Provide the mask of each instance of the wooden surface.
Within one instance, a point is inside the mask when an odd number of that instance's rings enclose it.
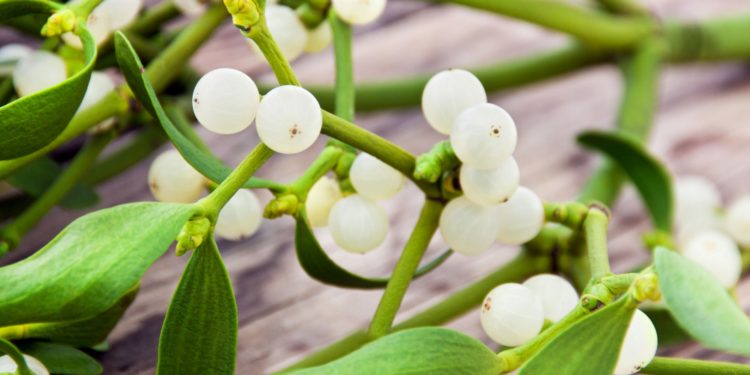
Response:
[[[321,346],[367,325],[382,292],[341,290],[324,286],[308,278],[297,264],[293,251],[292,219],[265,221],[259,233],[246,242],[219,242],[235,288],[240,316],[237,374],[261,374],[283,367]],[[747,190],[750,182],[750,73],[739,63],[667,68],[661,82],[661,106],[650,145],[678,174],[701,174],[719,183],[725,201]],[[485,13],[451,6],[428,6],[420,3],[391,1],[387,15],[375,26],[357,30],[354,49],[357,80],[371,80],[454,67],[467,67],[547,49],[562,44],[565,38],[542,29]],[[583,129],[610,126],[614,120],[621,87],[619,71],[613,66],[602,66],[510,92],[492,95],[491,101],[504,107],[514,116],[520,132],[516,157],[522,170],[522,183],[538,192],[546,200],[558,201],[572,199],[598,160],[575,146],[574,135]],[[144,278],[141,293],[110,338],[111,350],[100,357],[108,374],[148,374],[154,371],[159,333],[167,306],[186,260],[169,254],[157,262]],[[439,270],[413,283],[398,319],[408,317],[507,261],[518,251],[514,248],[498,246],[478,257],[454,256]],[[367,275],[384,275],[391,269],[417,217],[421,199],[416,188],[410,185],[398,196],[385,203],[392,226],[386,242],[374,252],[361,256],[347,254],[336,248],[326,230],[319,231],[321,242],[336,260]],[[628,188],[615,208],[610,240],[615,271],[623,271],[646,259],[639,237],[649,224],[633,190]],[[443,138],[428,127],[418,109],[359,116],[358,123],[418,154]],[[220,67],[235,67],[250,73],[255,79],[272,79],[233,27],[226,25],[200,52],[193,65],[202,71]],[[651,0],[650,6],[662,17],[695,19],[750,10],[747,1]],[[151,199],[146,183],[147,161],[99,188],[104,207],[126,202]],[[236,164],[258,141],[252,128],[233,137],[201,133],[215,151],[227,161]],[[286,182],[295,178],[320,149],[322,141],[314,149],[299,155],[274,157],[259,175]],[[27,237],[16,259],[43,245],[66,224],[81,213],[56,210]],[[331,82],[333,73],[332,55],[330,51],[300,59],[293,64],[304,83]],[[728,360],[740,360],[687,343],[664,354]],[[451,327],[485,340],[476,311],[452,323]],[[750,282],[744,282],[737,290],[744,308],[750,307]],[[432,257],[445,247],[437,235],[426,257]]]

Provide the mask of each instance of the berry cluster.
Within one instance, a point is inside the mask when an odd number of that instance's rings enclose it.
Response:
[[[143,7],[143,0],[103,0],[88,17],[86,24],[89,31],[97,44],[100,45],[111,37],[114,31],[119,30],[127,26],[135,20]],[[78,36],[71,32],[62,35],[62,40],[68,45],[78,49],[82,49],[82,45]]]
[[[485,298],[481,308],[481,324],[485,332],[491,339],[499,344],[512,347],[522,345],[537,336],[547,324],[558,322],[575,308],[578,303],[578,295],[574,287],[562,277],[551,274],[540,274],[527,279],[523,284],[509,283],[503,284],[493,289]],[[627,375],[636,373],[650,362],[655,357],[657,346],[657,336],[655,328],[648,316],[640,310],[636,310],[631,321],[621,348],[614,375]]]

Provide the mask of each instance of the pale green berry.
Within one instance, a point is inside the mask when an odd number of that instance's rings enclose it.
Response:
[[[211,71],[204,75],[197,83],[193,92],[192,103],[193,111],[199,123],[211,131],[218,134],[235,134],[249,127],[256,116],[260,101],[260,95],[257,87],[253,80],[243,72],[234,69],[220,68]]]
[[[460,113],[456,119],[450,135],[450,142],[456,155],[463,163],[479,169],[489,169],[498,168],[506,159],[512,155],[515,149],[517,140],[517,132],[515,124],[510,115],[500,107],[493,104],[483,103],[467,109]]]
[[[320,52],[330,45],[332,40],[332,30],[330,24],[327,22],[323,22],[314,29],[309,31],[307,41],[304,50],[305,52],[312,53]]]
[[[497,240],[503,243],[518,245],[527,242],[535,237],[543,228],[545,221],[544,205],[540,198],[531,190],[520,185],[508,201],[497,206],[496,211],[497,219],[499,223],[499,228],[497,234]]]
[[[80,112],[85,110],[96,104],[106,96],[115,90],[115,83],[107,74],[100,72],[93,72],[91,76],[87,90],[77,112]],[[115,117],[111,117],[94,126],[94,127],[90,129],[92,133],[96,133],[105,131],[109,129],[115,124]]]
[[[375,249],[384,241],[388,231],[388,219],[386,213],[378,203],[355,193],[337,201],[331,209],[328,222],[330,233],[337,244],[346,251],[354,253],[365,253]]]
[[[439,225],[440,232],[444,240],[451,249],[461,254],[468,255],[475,255],[481,253],[490,248],[496,238],[498,225],[496,208],[476,204],[464,196],[460,196],[450,201],[446,206],[441,214]]]
[[[387,1],[385,0],[332,0],[332,4],[338,16],[349,24],[356,25],[361,25],[373,22],[375,20],[383,14]]]
[[[491,290],[484,300],[481,309],[481,324],[484,331],[494,342],[506,346],[516,346],[524,344],[539,334],[544,324],[544,310],[541,300],[528,288],[522,285],[514,283],[505,283]]]
[[[143,0],[104,0],[95,8],[94,13],[99,14],[104,14],[110,19],[110,26],[112,30],[118,30],[132,23],[137,17],[143,6]]]
[[[258,199],[254,193],[246,189],[241,189],[233,196],[221,210],[218,217],[215,228],[215,232],[218,236],[228,240],[237,241],[250,237],[257,231],[260,226],[262,219],[262,209]]]
[[[27,56],[34,51],[30,48],[21,44],[8,44],[0,47],[0,76],[6,76],[12,74],[17,62],[22,58]]]
[[[635,374],[648,365],[653,359],[656,353],[658,342],[656,329],[651,321],[646,314],[639,310],[636,310],[632,318],[622,345],[614,373],[616,375],[626,375]],[[601,328],[606,330],[606,327]]]
[[[530,289],[541,301],[544,309],[544,318],[555,323],[564,317],[575,308],[579,301],[579,297],[574,287],[565,279],[559,276],[552,274],[539,274],[526,280],[523,285]]]
[[[104,12],[98,12],[94,11],[88,17],[86,25],[97,46],[101,45],[105,41],[109,38],[112,33],[113,29],[111,25],[112,20],[108,14]],[[66,33],[62,34],[62,40],[68,45],[77,49],[82,49],[83,47],[82,43],[78,35],[71,32]]]
[[[443,134],[450,134],[458,115],[468,108],[487,102],[487,95],[481,82],[470,72],[459,69],[450,69],[436,74],[429,80],[423,91],[421,104],[423,113],[427,121],[434,129]]]
[[[352,184],[358,193],[368,198],[375,200],[382,200],[391,198],[399,192],[404,186],[405,178],[400,172],[378,159],[367,153],[360,153],[353,162],[349,173],[349,177]]]
[[[196,201],[204,192],[204,177],[185,161],[177,150],[168,150],[159,155],[151,164],[148,174],[148,183],[151,191],[155,199],[165,202],[186,203],[191,203]]]
[[[308,31],[293,9],[289,7],[280,5],[268,5],[265,10],[265,17],[268,28],[272,36],[279,47],[283,55],[288,61],[292,61],[299,57],[303,52],[308,42]]]
[[[31,356],[23,354],[23,356],[28,368],[30,369],[32,374],[37,375],[49,375],[49,372],[42,362],[35,358]],[[0,357],[0,373],[16,374],[17,369],[17,365],[13,359],[9,355],[5,355]]]
[[[697,216],[703,216],[710,212],[718,209],[721,205],[721,196],[719,191],[715,184],[706,178],[698,176],[682,176],[675,180],[675,217],[678,225],[685,221]]]
[[[308,218],[311,226],[316,227],[323,227],[328,225],[329,216],[331,209],[336,202],[342,198],[342,194],[336,181],[326,176],[324,176],[315,183],[310,190],[307,196],[305,205]]]
[[[686,244],[682,250],[683,256],[700,265],[716,277],[717,281],[725,288],[732,288],[737,284],[741,275],[742,261],[739,249],[732,239],[728,236],[720,232],[713,230],[707,230],[699,233],[692,237]]]
[[[466,197],[478,204],[487,205],[496,205],[507,201],[513,194],[519,186],[520,178],[520,173],[518,165],[513,157],[508,157],[499,167],[492,169],[478,169],[465,164],[461,168],[459,177],[461,188]]]
[[[46,51],[35,51],[19,60],[13,72],[13,83],[19,96],[27,96],[55,85],[63,81],[67,78],[67,74],[65,62],[61,58],[54,54]]]
[[[726,215],[726,223],[729,234],[742,246],[750,246],[750,196],[746,195],[734,201],[727,210]]]
[[[297,86],[285,85],[273,89],[264,96],[258,109],[256,127],[261,141],[274,151],[285,154],[292,154],[301,152],[309,148],[319,138],[322,127],[322,115],[321,108],[317,100],[309,91]]]

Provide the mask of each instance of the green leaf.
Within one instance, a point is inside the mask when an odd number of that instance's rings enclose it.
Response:
[[[218,184],[228,177],[233,169],[226,165],[213,154],[194,143],[178,129],[169,117],[160,103],[157,96],[133,47],[124,35],[118,31],[115,35],[115,45],[118,64],[128,84],[135,96],[142,104],[158,121],[171,141],[186,161],[202,174]],[[243,187],[252,189],[269,187],[268,181],[252,177]]]
[[[193,252],[171,301],[160,336],[158,357],[157,374],[168,375],[212,374],[217,375],[234,373],[237,344],[238,317],[236,303],[230,280],[215,241],[211,238]]]
[[[658,247],[655,253],[655,268],[664,300],[678,324],[694,338],[709,348],[750,356],[750,320],[729,294],[708,271],[701,266],[666,248]]]
[[[0,21],[5,21],[17,17],[29,14],[40,13],[48,13],[50,14],[61,8],[61,5],[49,1],[37,0],[4,0],[0,2]]]
[[[8,182],[31,196],[38,197],[42,195],[46,190],[59,176],[62,171],[61,167],[48,157],[42,157],[33,161],[16,172],[7,179]],[[99,197],[95,191],[90,187],[82,183],[77,183],[74,187],[60,202],[60,206],[69,209],[81,209],[91,207],[99,203]]]
[[[0,289],[0,326],[29,323],[80,320],[98,315],[111,307],[136,284],[151,264],[163,254],[175,238],[186,221],[193,215],[195,209],[192,205],[159,203],[133,203],[98,211],[84,216],[71,223],[43,248],[25,260],[0,268],[0,278],[4,286]]]
[[[441,374],[460,375],[495,375],[501,372],[503,364],[494,353],[478,340],[450,329],[434,327],[426,327],[402,331],[386,336],[363,347],[346,356],[322,366],[296,371],[289,374],[298,375],[404,375],[437,375]]]
[[[298,260],[307,274],[313,278],[325,284],[348,288],[370,289],[385,288],[390,278],[370,278],[357,275],[348,271],[334,262],[321,247],[309,225],[304,209],[301,209],[296,219],[295,238],[295,249]],[[440,266],[452,254],[452,250],[447,250],[435,259],[419,268],[415,273],[415,278],[425,275]]]
[[[11,339],[45,339],[78,347],[92,347],[104,341],[123,315],[135,298],[139,289],[138,284],[112,306],[102,313],[87,319],[72,321],[45,323],[34,323],[0,328],[0,336],[12,335]]]
[[[635,185],[648,209],[654,226],[667,232],[671,232],[673,209],[673,193],[671,177],[663,164],[646,150],[641,142],[628,134],[598,131],[588,131],[579,135],[577,139],[581,145],[601,152],[616,162],[619,167],[626,173],[628,177]]]
[[[76,112],[87,89],[89,81],[96,59],[96,44],[89,32],[84,28],[80,36],[84,46],[85,67],[72,76],[59,84],[27,96],[18,99],[0,107],[0,135],[0,160],[14,159],[31,153],[43,147],[53,141],[66,127]],[[4,10],[0,8],[0,15]]]
[[[96,360],[87,354],[77,349],[70,346],[57,343],[34,341],[27,341],[18,343],[19,349],[25,353],[40,360],[52,374],[90,375],[98,375],[103,373],[103,368]]]
[[[547,345],[538,352],[521,368],[519,375],[555,375],[612,374],[617,363],[620,349],[636,306],[625,297],[580,320],[563,331]]]

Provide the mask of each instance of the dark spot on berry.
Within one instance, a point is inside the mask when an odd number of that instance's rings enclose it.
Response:
[[[488,312],[491,309],[492,305],[492,301],[490,297],[486,298],[483,304],[482,308],[484,312]]]
[[[492,126],[490,130],[490,135],[497,138],[498,136],[499,138],[502,134],[502,131],[500,127],[496,126]]]
[[[299,128],[298,124],[294,124],[289,130],[290,138],[293,138],[298,135],[302,133],[300,129]]]
[[[197,97],[193,99],[193,101],[195,104],[199,104],[199,100]]]

